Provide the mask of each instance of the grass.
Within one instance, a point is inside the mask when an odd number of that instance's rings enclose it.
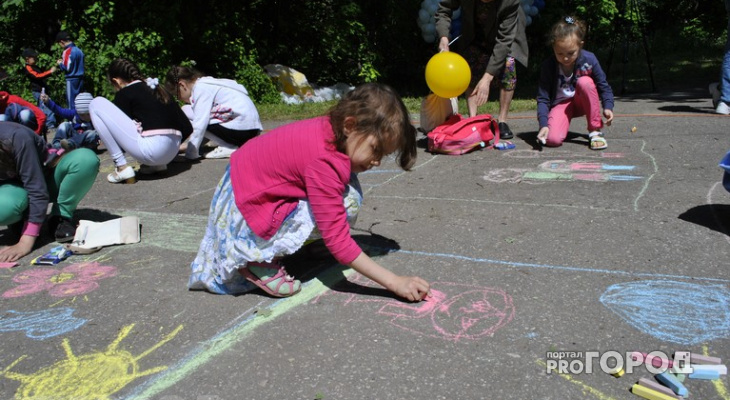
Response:
[[[683,41],[657,34],[650,45],[648,58],[641,43],[635,42],[629,44],[625,63],[621,43],[617,43],[611,58],[609,48],[597,49],[587,49],[595,52],[601,62],[615,95],[627,95],[641,93],[652,96],[652,88],[647,59],[651,57],[655,88],[657,92],[687,91],[685,90],[706,91],[708,84],[718,80],[724,50],[718,45],[695,43],[691,45],[676,45]],[[306,119],[324,114],[335,102],[309,103],[297,105],[276,104],[272,105],[257,105],[262,120],[272,120],[277,121]],[[512,112],[534,111],[536,107],[535,95],[537,86],[536,69],[541,60],[530,58],[531,70],[522,74],[510,110]],[[416,115],[420,114],[421,97],[407,97],[403,99],[410,113]],[[493,93],[489,102],[479,110],[494,115],[498,114],[498,102]],[[462,97],[459,101],[459,111],[466,113],[466,102]]]
[[[328,101],[330,102],[310,103],[306,103],[297,105],[277,104],[271,104],[257,105],[261,120],[274,121],[280,121],[297,120],[310,118],[325,114],[329,108],[335,105],[337,101]],[[514,99],[510,107],[511,112],[515,112],[535,110],[537,102],[533,99]],[[412,115],[416,115],[420,114],[420,108],[423,98],[408,97],[403,99],[404,103]],[[485,106],[480,108],[480,112],[484,112],[495,115],[498,114],[498,101],[491,101]],[[459,109],[462,114],[467,112],[466,102],[463,98],[459,100]]]

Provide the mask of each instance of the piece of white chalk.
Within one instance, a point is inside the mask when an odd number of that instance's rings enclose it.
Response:
[[[687,376],[687,377],[691,379],[714,380],[721,378],[719,372],[711,370],[703,370],[699,369],[701,370],[693,370],[695,371]]]
[[[721,365],[699,364],[701,365],[692,364],[691,367],[693,371],[704,370],[709,370],[718,372],[719,375],[727,375],[727,368],[725,365]]]

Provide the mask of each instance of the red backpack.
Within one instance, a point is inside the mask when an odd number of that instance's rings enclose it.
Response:
[[[486,147],[492,147],[499,142],[499,129],[497,121],[488,114],[484,114],[469,118],[464,118],[459,114],[454,114],[443,123],[435,128],[427,134],[428,142],[428,152],[452,155],[460,155],[475,150]],[[494,143],[489,143],[494,139]]]

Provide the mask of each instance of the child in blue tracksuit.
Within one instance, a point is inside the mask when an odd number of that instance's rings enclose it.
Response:
[[[84,53],[74,43],[70,35],[64,31],[60,31],[56,37],[56,42],[64,48],[61,58],[57,62],[59,68],[65,73],[66,81],[66,91],[68,108],[74,108],[74,101],[76,96],[83,90],[84,82]]]
[[[56,114],[68,120],[59,125],[56,134],[51,143],[53,148],[58,149],[72,150],[78,148],[84,147],[96,151],[99,145],[100,140],[99,136],[92,123],[89,112],[89,105],[93,98],[92,94],[85,92],[77,94],[74,104],[75,108],[71,109],[62,108],[45,94],[41,96],[41,100]]]

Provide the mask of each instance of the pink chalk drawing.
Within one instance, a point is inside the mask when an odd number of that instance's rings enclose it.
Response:
[[[88,293],[98,288],[98,280],[114,276],[118,273],[116,268],[111,266],[102,266],[95,262],[86,262],[71,265],[59,270],[51,268],[38,268],[22,272],[14,276],[12,280],[17,286],[3,293],[2,298],[16,298],[46,291],[53,297],[71,297]]]
[[[634,165],[621,165],[587,161],[569,162],[565,160],[553,160],[543,162],[534,169],[496,169],[488,171],[482,178],[487,181],[497,183],[507,182],[512,183],[542,183],[550,181],[585,181],[596,182],[619,181],[632,181],[644,179],[643,177],[627,174],[636,169]]]
[[[388,316],[391,324],[397,327],[417,334],[454,341],[467,340],[475,340],[488,336],[493,336],[495,332],[506,325],[513,319],[515,310],[511,296],[501,289],[446,282],[433,282],[431,286],[431,297],[417,303],[407,303],[392,299],[383,300],[364,297],[360,294],[349,294],[345,304],[374,302],[383,303],[376,314]],[[371,283],[355,273],[351,282],[365,286]],[[312,301],[318,302],[321,296]]]
[[[624,158],[624,153],[606,152],[595,152],[591,153],[579,152],[573,152],[565,150],[552,149],[547,152],[529,149],[517,149],[512,151],[502,153],[502,157],[515,158],[559,158],[563,159],[578,158],[596,158],[600,159],[611,158]]]

